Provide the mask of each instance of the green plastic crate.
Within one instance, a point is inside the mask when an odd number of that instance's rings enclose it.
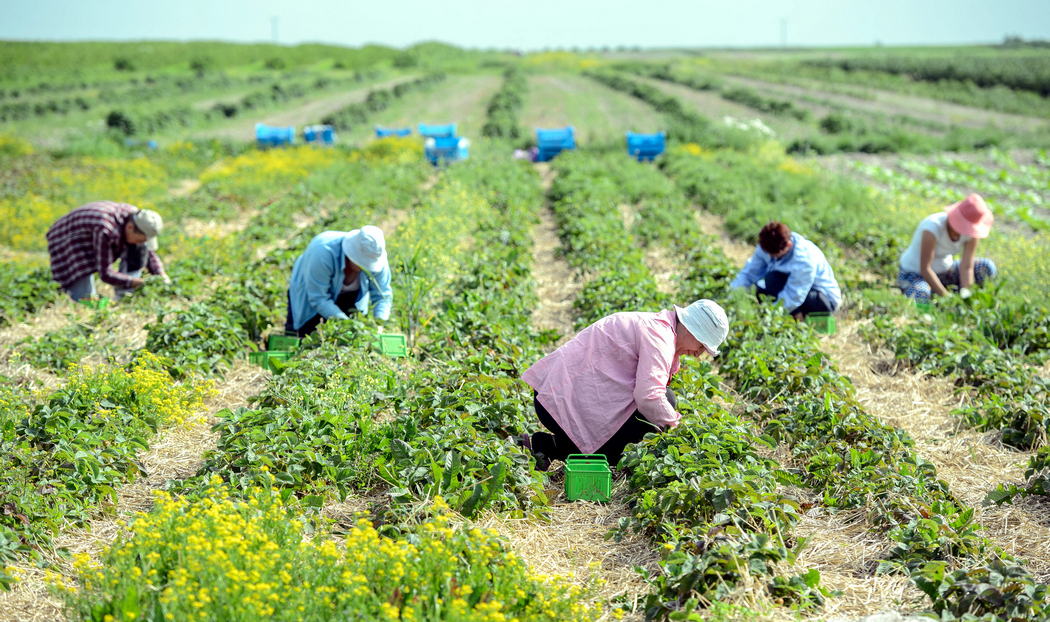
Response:
[[[565,494],[570,501],[582,500],[608,502],[611,497],[611,473],[605,456],[600,454],[571,454],[566,458],[565,467]]]
[[[279,334],[271,334],[268,338],[268,351],[293,351],[298,349],[300,345],[300,339],[297,337],[288,336]]]
[[[284,361],[291,357],[293,353],[289,351],[262,351],[258,352],[249,352],[248,359],[250,363],[255,364],[265,369],[276,371],[272,363],[273,360],[279,360]]]
[[[382,333],[378,335],[378,346],[380,350],[384,355],[394,357],[403,357],[407,355],[407,344],[405,336],[400,334],[394,334]]]
[[[835,319],[830,313],[811,313],[806,316],[806,323],[812,327],[814,331],[826,334],[835,334]]]
[[[110,303],[110,299],[105,297],[101,297],[96,299],[89,299],[85,298],[78,301],[81,304],[96,310],[106,308]]]

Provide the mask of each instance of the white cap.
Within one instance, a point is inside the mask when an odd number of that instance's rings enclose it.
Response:
[[[711,300],[703,299],[695,302],[685,308],[674,306],[679,320],[686,328],[705,348],[714,357],[719,353],[718,348],[725,339],[728,333],[729,325],[727,317],[721,306]]]
[[[385,240],[382,230],[375,226],[367,225],[359,229],[351,231],[344,237],[342,245],[344,256],[363,269],[371,273],[380,272],[387,264],[387,256],[385,248]]]
[[[133,220],[135,225],[147,238],[145,245],[151,250],[156,251],[158,248],[158,243],[156,238],[163,228],[163,223],[162,219],[158,213],[151,210],[141,210],[133,215]]]

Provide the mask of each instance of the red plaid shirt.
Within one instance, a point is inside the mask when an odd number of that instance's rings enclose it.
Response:
[[[124,227],[130,217],[139,211],[137,207],[127,204],[108,201],[98,201],[81,206],[71,211],[54,223],[47,232],[47,236],[53,279],[68,290],[79,279],[97,272],[102,281],[115,287],[130,288],[132,278],[114,270],[113,265],[128,245],[125,239]],[[146,266],[153,275],[164,275],[163,265],[155,252],[147,249],[149,256]]]

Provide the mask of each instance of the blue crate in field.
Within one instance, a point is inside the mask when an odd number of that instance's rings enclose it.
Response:
[[[657,156],[662,154],[666,148],[666,133],[662,132],[651,134],[638,134],[631,132],[626,132],[627,149],[629,154],[640,161],[651,161]]]
[[[156,140],[152,139],[148,140],[136,140],[128,138],[125,141],[125,146],[129,148],[136,147],[147,147],[152,150],[152,149],[156,149],[158,145]]]
[[[393,136],[402,137],[406,137],[411,135],[411,127],[399,128],[387,128],[379,126],[375,126],[376,137],[380,138]]]
[[[255,127],[257,141],[260,147],[274,147],[294,144],[295,130],[295,126],[283,127],[272,127],[258,122]]]
[[[332,145],[336,142],[337,138],[334,128],[330,125],[312,125],[304,128],[304,139],[307,144]]]
[[[435,137],[427,138],[425,142],[425,154],[427,158],[432,164],[437,165],[443,161],[447,163],[453,161],[464,160],[469,157],[469,140],[463,137],[450,136],[448,137]]]
[[[418,133],[425,138],[451,138],[456,136],[457,123],[453,123],[442,125],[431,125],[423,123],[418,123]]]
[[[564,128],[548,129],[536,128],[538,154],[536,161],[543,162],[551,160],[559,153],[564,150],[573,150],[576,146],[574,126],[568,126]]]

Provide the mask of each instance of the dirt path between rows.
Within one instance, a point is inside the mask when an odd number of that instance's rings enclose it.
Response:
[[[1039,582],[1050,580],[1050,502],[1036,498],[1001,507],[981,507],[985,496],[999,484],[1023,481],[1025,465],[1032,452],[1014,451],[998,442],[996,433],[980,433],[961,428],[959,419],[950,414],[952,409],[959,407],[965,398],[955,394],[953,381],[945,378],[934,378],[902,368],[890,352],[875,350],[857,333],[861,323],[847,321],[839,324],[835,335],[825,338],[825,351],[856,387],[858,399],[867,411],[886,423],[907,431],[916,441],[915,453],[936,465],[938,476],[946,482],[962,503],[977,510],[976,521],[985,528],[983,534],[1005,551],[1027,561],[1029,569]]]
[[[554,329],[562,335],[556,345],[562,345],[575,335],[573,311],[573,302],[585,283],[559,254],[560,243],[554,216],[547,204],[540,212],[540,223],[533,228],[533,271],[539,303],[533,312],[532,321],[535,328],[542,330]],[[549,190],[556,173],[545,162],[535,165],[541,176],[544,194]]]

